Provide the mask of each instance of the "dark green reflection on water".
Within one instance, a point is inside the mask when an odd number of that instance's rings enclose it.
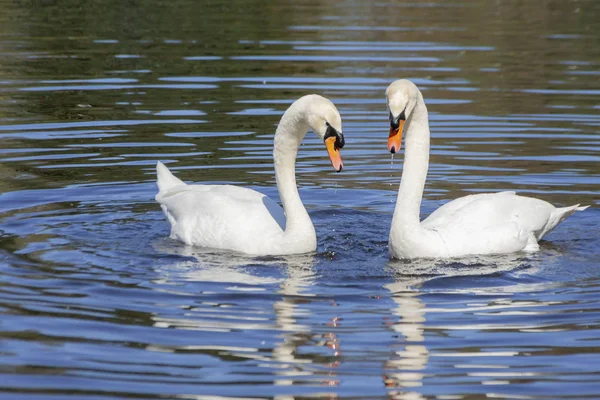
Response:
[[[292,100],[308,92],[318,91],[342,103],[342,110],[383,116],[352,125],[352,119],[345,119],[349,140],[371,138],[367,154],[347,153],[348,174],[339,184],[347,187],[387,188],[377,183],[388,174],[377,169],[373,183],[355,180],[351,167],[363,174],[361,164],[376,167],[386,160],[378,145],[385,133],[383,90],[388,82],[401,76],[421,80],[426,99],[442,99],[446,102],[430,105],[435,145],[483,154],[498,151],[498,160],[474,160],[443,152],[433,160],[441,165],[492,165],[525,174],[545,173],[562,166],[551,161],[533,162],[535,156],[560,157],[572,140],[569,134],[595,135],[596,129],[579,118],[546,118],[543,114],[594,114],[597,103],[597,62],[600,52],[597,2],[445,2],[437,4],[316,1],[168,1],[30,1],[14,2],[4,1],[0,27],[5,55],[0,71],[3,82],[0,111],[5,125],[60,123],[73,135],[50,136],[44,126],[25,129],[44,141],[25,138],[8,129],[2,132],[3,147],[47,151],[63,157],[4,162],[5,176],[35,176],[10,182],[11,187],[61,187],[70,183],[149,180],[155,159],[177,160],[180,167],[234,166],[199,174],[196,168],[180,172],[184,179],[226,181],[266,184],[272,182],[268,141],[280,114]],[[499,119],[477,125],[473,135],[493,133],[497,123],[514,122],[514,115],[539,115],[514,127],[530,136],[512,138],[513,129],[503,130],[505,142],[497,147],[487,143],[498,139],[460,140],[451,136],[466,125],[445,129],[447,120],[487,116]],[[318,186],[331,179],[316,143],[311,144],[311,153],[300,153],[307,164],[299,183]],[[595,156],[577,161],[577,172],[584,175],[600,172]],[[92,122],[91,132],[75,133],[69,123]],[[123,126],[106,122],[134,120],[154,121],[147,124]],[[440,182],[431,189],[455,191],[457,185]],[[231,132],[230,136],[193,135],[198,132]],[[492,179],[488,189],[494,188],[494,177],[507,172],[481,172]],[[538,139],[535,134],[565,134],[551,139]],[[289,81],[272,85],[273,78],[285,78]],[[258,143],[261,153],[251,153]],[[349,84],[335,82],[344,77]],[[267,114],[259,109],[273,109]]]

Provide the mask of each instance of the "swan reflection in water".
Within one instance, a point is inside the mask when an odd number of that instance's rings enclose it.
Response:
[[[394,304],[390,310],[395,319],[389,326],[397,337],[397,343],[393,345],[390,359],[384,365],[383,383],[388,390],[389,399],[397,400],[420,400],[426,398],[416,389],[423,386],[424,373],[430,356],[430,350],[427,346],[425,337],[427,306],[420,297],[423,293],[418,289],[426,282],[439,278],[474,276],[489,276],[500,273],[517,272],[530,264],[531,254],[524,258],[522,254],[507,254],[505,255],[479,256],[466,257],[452,262],[430,259],[421,259],[409,261],[392,260],[388,263],[387,269],[394,281],[383,286],[390,292]],[[527,272],[532,273],[536,268],[528,267]],[[453,293],[461,290],[448,288]],[[486,289],[470,289],[480,291]],[[436,309],[438,313],[444,310]],[[517,288],[511,287],[512,292]]]
[[[245,255],[178,245],[171,247],[166,246],[159,251],[187,259],[164,267],[161,274],[164,283],[174,281],[224,283],[230,285],[225,289],[232,292],[260,292],[271,293],[275,290],[281,297],[273,302],[274,322],[265,311],[256,323],[241,323],[248,315],[240,316],[230,323],[221,321],[212,323],[213,328],[216,324],[222,329],[268,330],[277,332],[278,340],[273,345],[270,355],[266,355],[264,349],[252,349],[242,354],[232,349],[235,356],[257,360],[259,367],[272,369],[275,376],[273,384],[279,386],[292,386],[301,383],[305,386],[307,381],[320,387],[337,386],[339,381],[335,376],[335,368],[339,363],[339,344],[334,330],[319,335],[312,332],[312,327],[298,321],[311,316],[306,305],[313,301],[322,302],[330,300],[318,298],[308,290],[314,285],[315,275],[313,268],[316,262],[316,256],[311,254],[264,257],[253,257]],[[324,369],[311,367],[315,362],[310,355],[297,355],[299,347],[315,345],[315,341],[318,346],[329,347],[334,362],[327,362]],[[163,327],[167,325],[192,329],[206,330],[207,326],[202,321],[186,319],[166,319],[155,315],[155,326]],[[278,400],[294,399],[293,395],[277,395]],[[333,316],[327,326],[334,328],[337,318]],[[331,393],[332,398],[338,397]]]
[[[243,255],[191,248],[184,246],[173,246],[164,251],[187,259],[162,268],[162,279],[169,281],[224,283],[229,293],[257,292],[272,296],[273,292],[279,295],[275,300],[262,299],[271,302],[273,312],[253,309],[242,313],[229,305],[230,314],[223,318],[220,314],[207,321],[200,314],[193,318],[166,318],[155,315],[155,325],[162,327],[168,325],[187,329],[212,330],[227,332],[260,330],[275,332],[275,343],[254,348],[244,347],[218,346],[219,350],[233,356],[256,361],[257,366],[272,371],[274,385],[282,387],[277,400],[291,400],[295,398],[293,386],[317,386],[321,395],[337,398],[336,390],[325,388],[338,386],[342,379],[338,374],[338,369],[344,362],[340,348],[341,344],[336,333],[340,317],[338,308],[332,310],[328,322],[319,326],[323,331],[315,332],[314,314],[310,307],[326,301],[335,306],[335,295],[324,297],[315,295],[317,276],[313,268],[320,256],[311,254],[262,258],[251,258]],[[388,316],[384,316],[388,328],[395,337],[389,349],[389,359],[382,364],[382,385],[387,391],[390,399],[425,399],[418,389],[422,386],[431,350],[426,343],[427,307],[422,298],[421,286],[434,279],[467,276],[485,276],[521,270],[532,258],[514,255],[473,257],[455,262],[429,260],[389,261],[385,267],[386,274],[392,278],[382,285],[390,294],[391,303]],[[329,348],[327,357],[316,360],[314,354],[303,354],[300,347],[321,346]],[[461,291],[460,287],[443,288],[445,293]],[[527,267],[527,273],[532,273],[532,267]],[[201,348],[214,348],[209,345]],[[511,287],[513,292],[519,288]],[[444,312],[438,308],[435,312]]]

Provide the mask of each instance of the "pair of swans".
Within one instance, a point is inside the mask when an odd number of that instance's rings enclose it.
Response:
[[[159,190],[156,198],[171,225],[171,237],[190,245],[234,251],[254,255],[279,255],[315,252],[317,244],[314,226],[299,196],[295,178],[295,161],[300,144],[309,129],[323,140],[334,169],[339,172],[343,167],[339,151],[345,144],[339,112],[331,101],[318,95],[307,95],[294,102],[283,115],[275,133],[273,153],[276,179],[283,209],[274,201],[255,190],[231,185],[188,185],[177,178],[161,162],[157,164],[157,182]],[[400,151],[403,132],[405,137],[405,153],[403,171],[389,237],[390,255],[394,258],[443,258],[479,254],[495,254],[539,250],[538,241],[566,217],[587,207],[574,206],[558,208],[542,200],[517,195],[513,192],[475,194],[459,198],[443,205],[424,220],[420,222],[420,209],[429,162],[430,135],[427,110],[421,92],[413,83],[407,80],[397,80],[386,89],[387,106],[390,118],[390,132],[388,138],[388,149],[393,153]]]

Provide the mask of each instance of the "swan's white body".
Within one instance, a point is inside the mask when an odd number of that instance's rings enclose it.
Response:
[[[324,137],[328,122],[341,136],[341,117],[332,102],[318,95],[307,95],[294,102],[284,114],[278,126],[274,141],[274,162],[278,189],[283,205],[283,209],[274,201],[263,194],[251,189],[229,185],[189,185],[176,178],[161,162],[157,163],[157,182],[159,189],[156,198],[171,225],[171,237],[190,245],[219,249],[224,249],[254,255],[277,255],[306,253],[316,250],[317,240],[312,222],[298,194],[295,177],[295,161],[301,141],[310,127],[320,137]]]
[[[306,226],[304,234],[300,235],[302,239],[286,245],[283,240],[286,224],[286,218],[283,209],[274,201],[265,195],[251,189],[229,185],[217,185],[185,184],[179,180],[160,162],[157,166],[159,182],[172,181],[176,178],[180,183],[159,191],[156,198],[171,225],[171,238],[196,246],[230,250],[248,254],[283,254],[308,252],[316,249],[316,235],[312,224]]]
[[[389,237],[389,251],[393,258],[454,257],[477,254],[495,254],[539,250],[538,241],[559,223],[574,212],[583,210],[588,207],[573,206],[558,208],[543,200],[518,195],[514,192],[505,192],[469,195],[452,201],[442,206],[421,222],[419,217],[422,198],[429,162],[430,135],[427,110],[421,93],[413,83],[407,80],[400,80],[391,84],[386,91],[389,111],[393,117],[405,112],[405,153],[402,177]]]

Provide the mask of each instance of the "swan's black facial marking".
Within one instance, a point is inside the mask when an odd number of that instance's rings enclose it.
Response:
[[[335,149],[339,149],[343,148],[345,144],[345,140],[343,134],[339,132],[334,128],[327,122],[326,123],[327,129],[324,138],[325,141],[328,137],[332,137],[332,136],[336,138],[335,145]]]
[[[399,129],[400,120],[401,121],[405,121],[406,119],[405,113],[406,109],[406,107],[405,107],[398,117],[394,118],[393,114],[392,114],[390,110],[389,115],[389,119],[391,128],[395,130]]]

